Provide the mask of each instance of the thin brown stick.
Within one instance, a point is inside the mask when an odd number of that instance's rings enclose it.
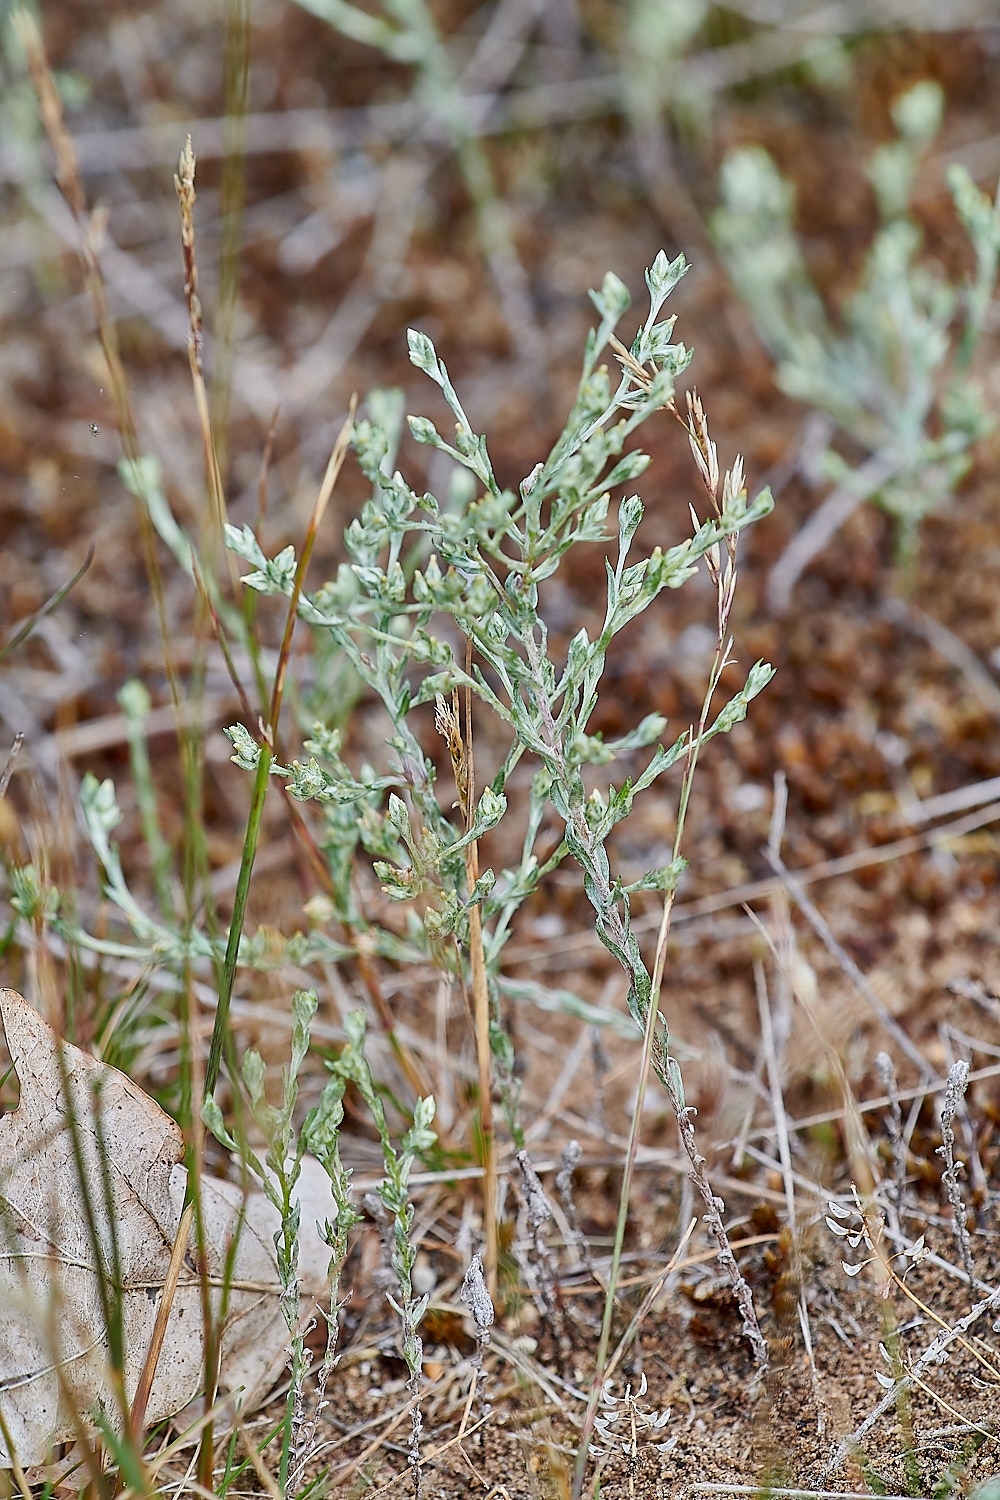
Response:
[[[76,249],[107,368],[124,457],[133,475],[139,474],[139,452],[136,429],[122,363],[116,325],[110,313],[98,248],[106,226],[106,217],[88,213],[80,178],[75,147],[65,124],[61,100],[47,58],[37,20],[28,10],[19,8],[12,13],[12,25],[25,55],[38,100],[41,119],[55,159],[55,181],[73,217],[78,237]],[[175,713],[180,715],[182,698],[170,643],[171,637],[153,527],[148,506],[137,487],[136,493],[144,560],[154,601],[164,654],[164,662]]]
[[[484,1275],[490,1296],[494,1294],[497,1280],[498,1252],[496,1216],[497,1184],[495,1141],[492,1108],[492,1062],[489,1035],[489,993],[483,941],[481,911],[478,903],[469,908],[469,950],[472,992],[472,1023],[476,1047],[480,1111],[481,1155],[484,1177],[483,1203]],[[450,704],[443,698],[438,699],[435,724],[448,746],[454,774],[459,808],[464,817],[466,833],[471,829],[474,816],[475,783],[472,736],[471,693],[467,689],[465,697],[465,733],[463,738],[457,691]],[[478,842],[473,840],[465,846],[464,857],[467,892],[470,897],[479,877]],[[467,644],[466,673],[471,676],[471,640]]]
[[[479,1372],[474,1367],[472,1379],[460,1422],[459,1432],[457,1436],[459,1441],[464,1437],[474,1401],[476,1392],[479,1382]]]
[[[174,1243],[149,1346],[130,1412],[130,1426],[133,1439],[138,1447],[141,1441],[149,1398],[169,1319],[187,1247],[195,1206],[193,1202],[187,1205],[181,1217]]]
[[[492,1113],[492,1069],[489,1036],[489,1001],[479,904],[470,908],[470,955],[480,1102],[480,1124],[484,1173],[483,1218],[485,1247],[484,1254],[484,1274],[491,1297],[496,1289],[498,1264],[497,1224],[496,1220],[497,1188],[494,1127]],[[467,877],[472,887],[477,879],[477,862],[469,845],[467,849]]]

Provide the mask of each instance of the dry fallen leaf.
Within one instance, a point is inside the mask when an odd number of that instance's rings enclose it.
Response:
[[[107,1323],[102,1306],[102,1285],[121,1307],[126,1393],[130,1408],[146,1356],[188,1185],[182,1133],[174,1121],[122,1073],[58,1039],[36,1010],[16,992],[0,989],[0,1013],[20,1087],[20,1107],[0,1118],[0,1407],[19,1463],[25,1468],[48,1460],[54,1445],[79,1436],[74,1414],[88,1424],[99,1407],[120,1427],[119,1405],[109,1376]],[[220,1391],[243,1389],[243,1410],[249,1410],[267,1395],[284,1365],[287,1329],[280,1313],[273,1240],[279,1217],[261,1193],[246,1197],[236,1184],[205,1178],[202,1194],[207,1266],[216,1315],[221,1301],[226,1252],[242,1218],[223,1335]],[[147,1426],[179,1412],[197,1395],[203,1383],[203,1323],[195,1237],[192,1231],[146,1411]],[[331,1207],[329,1188],[317,1163],[305,1160],[299,1272],[304,1291],[321,1293],[329,1254],[314,1228]],[[11,1467],[11,1455],[0,1435],[0,1467]],[[121,1272],[114,1284],[114,1241]]]

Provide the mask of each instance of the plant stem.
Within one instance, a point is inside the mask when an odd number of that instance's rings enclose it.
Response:
[[[477,903],[469,911],[470,939],[470,960],[479,1087],[480,1127],[484,1176],[483,1205],[483,1230],[485,1243],[484,1274],[490,1298],[495,1294],[498,1269],[498,1242],[496,1212],[498,1200],[492,1103],[492,1058],[490,1042],[490,1017],[489,994],[483,938],[481,906]],[[475,766],[474,759],[471,691],[466,687],[465,702],[464,772],[459,787],[467,829],[472,827],[475,803]],[[466,847],[465,860],[467,888],[470,898],[479,877],[478,841],[474,840]],[[466,655],[466,675],[471,676],[472,641],[467,638]]]
[[[270,744],[266,740],[261,746],[237,883],[215,1019],[204,1083],[203,1098],[208,1099],[213,1094],[218,1080],[238,960],[239,945],[245,916],[253,864],[261,826],[272,755]]]
[[[296,569],[272,691],[268,723],[261,744],[232,916],[204,1087],[204,1099],[213,1093],[218,1079],[252,871],[261,824],[269,774],[273,757],[273,747],[281,706],[299,600],[318,529],[344,460],[353,427],[357,398],[352,396],[347,416],[334,446],[317,498]]]
[[[496,1289],[498,1258],[496,1207],[497,1203],[497,1184],[492,1106],[492,1069],[489,1024],[489,998],[480,909],[477,903],[469,912],[470,932],[470,956],[480,1103],[480,1126],[482,1145],[482,1163],[484,1171],[483,1224],[485,1245],[484,1274],[491,1297]],[[471,890],[478,876],[475,846],[470,845],[466,853],[467,876]]]

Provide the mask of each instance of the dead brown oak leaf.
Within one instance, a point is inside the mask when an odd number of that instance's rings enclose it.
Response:
[[[114,1427],[122,1427],[121,1400],[115,1395],[102,1290],[121,1307],[125,1397],[130,1410],[148,1351],[187,1189],[183,1136],[177,1124],[121,1072],[59,1039],[36,1010],[15,991],[0,989],[0,1013],[20,1087],[20,1107],[0,1118],[0,1406],[17,1460],[24,1468],[48,1461],[56,1444],[77,1439],[80,1418],[88,1426],[100,1408]],[[219,1391],[239,1392],[244,1413],[264,1400],[284,1366],[288,1331],[281,1314],[273,1239],[279,1216],[260,1192],[246,1195],[237,1184],[204,1177],[201,1195],[207,1275],[216,1319],[223,1299],[227,1250],[238,1235],[222,1338]],[[146,1409],[147,1426],[182,1411],[204,1387],[204,1331],[196,1243],[192,1230]],[[330,1188],[317,1163],[307,1160],[303,1171],[299,1274],[304,1293],[319,1296],[325,1283],[329,1254],[314,1226],[331,1211]],[[12,1467],[12,1456],[0,1435],[0,1467]]]

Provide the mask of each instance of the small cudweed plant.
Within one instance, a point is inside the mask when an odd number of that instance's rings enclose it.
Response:
[[[891,1262],[895,1259],[916,1263],[928,1254],[924,1244],[924,1237],[920,1236],[909,1249],[887,1257],[882,1246],[885,1225],[881,1212],[874,1204],[864,1204],[856,1186],[852,1185],[853,1211],[834,1200],[829,1201],[830,1216],[826,1217],[827,1228],[854,1252],[863,1245],[869,1254],[859,1262],[842,1262],[843,1271],[850,1277],[856,1277],[867,1265],[875,1268],[881,1297],[888,1297],[893,1281],[899,1279],[891,1269]]]
[[[364,1218],[350,1200],[352,1170],[343,1166],[339,1148],[340,1132],[344,1116],[343,1096],[346,1086],[345,1077],[334,1074],[325,1087],[319,1104],[308,1112],[302,1132],[306,1147],[318,1160],[329,1178],[335,1212],[333,1218],[318,1226],[321,1237],[331,1251],[328,1272],[330,1290],[328,1310],[319,1309],[327,1325],[326,1349],[317,1376],[317,1398],[312,1416],[305,1423],[296,1449],[294,1465],[289,1474],[288,1494],[300,1493],[306,1467],[318,1446],[322,1414],[327,1406],[326,1391],[328,1380],[338,1361],[339,1315],[347,1300],[340,1297],[340,1277],[348,1252],[350,1231]]]
[[[659,1413],[641,1404],[647,1390],[647,1379],[643,1372],[636,1392],[629,1383],[621,1396],[614,1396],[612,1382],[607,1382],[601,1390],[599,1412],[594,1423],[599,1441],[590,1443],[589,1454],[598,1461],[601,1468],[616,1454],[622,1454],[626,1459],[630,1493],[634,1492],[634,1483],[639,1471],[640,1456],[643,1452],[667,1454],[677,1445],[677,1436],[664,1437],[671,1414],[670,1407]]]
[[[895,1407],[908,1495],[928,1494],[926,1481],[921,1472],[914,1432],[911,1390],[917,1384],[934,1396],[922,1377],[928,1366],[946,1362],[948,1344],[956,1337],[970,1350],[971,1346],[960,1336],[961,1322],[953,1329],[915,1295],[904,1281],[906,1270],[929,1255],[922,1235],[906,1250],[888,1255],[882,1244],[886,1227],[880,1208],[852,1185],[853,1209],[831,1200],[826,1225],[852,1252],[863,1248],[869,1253],[860,1260],[841,1262],[846,1275],[856,1277],[869,1267],[881,1299],[881,1337],[878,1343],[879,1364],[872,1371],[884,1395],[850,1438],[845,1437],[827,1471],[831,1472],[851,1452],[867,1474],[868,1466],[860,1441],[886,1408]],[[915,1360],[905,1351],[895,1309],[889,1295],[895,1285],[923,1315],[940,1323],[941,1331]],[[989,1304],[985,1303],[962,1321],[968,1324]],[[902,1275],[897,1269],[898,1264],[905,1266]]]
[[[660,253],[646,274],[650,310],[628,348],[613,333],[629,304],[628,290],[612,272],[592,296],[600,321],[588,338],[576,398],[561,436],[514,491],[499,486],[484,434],[475,430],[429,337],[410,331],[410,360],[439,387],[455,424],[447,437],[426,417],[408,418],[415,441],[446,454],[471,480],[448,505],[412,489],[395,464],[399,424],[385,419],[397,404],[381,396],[354,429],[354,448],[373,493],[343,537],[350,561],[313,594],[302,593],[297,609],[324,647],[338,651],[389,716],[391,761],[385,775],[349,768],[337,732],[320,722],[305,745],[309,759],[271,767],[295,798],[320,802],[327,820],[325,843],[341,905],[349,903],[347,869],[360,844],[369,855],[387,898],[410,904],[409,954],[428,958],[487,998],[489,1048],[515,1147],[522,1146],[512,1044],[502,1025],[502,952],[518,910],[556,866],[569,858],[579,866],[599,937],[628,975],[628,1010],[640,1031],[653,1026],[651,1063],[670,1095],[710,1212],[722,1226],[697,1153],[679,1070],[653,996],[658,993],[630,925],[630,899],[635,890],[661,890],[669,901],[685,865],[679,846],[693,769],[701,744],[740,721],[772,670],[757,662],[732,700],[713,712],[711,699],[732,656],[727,624],[734,594],[736,535],[772,508],[768,490],[749,503],[740,462],[722,478],[698,400],[683,419],[674,405],[674,381],[691,360],[661,308],[687,266]],[[664,744],[665,719],[654,713],[610,743],[589,729],[612,641],[661,595],[691,578],[703,558],[719,593],[719,647],[700,723]],[[645,510],[634,493],[612,506],[611,492],[636,480],[650,460],[626,445],[641,423],[666,408],[688,431],[713,513],[684,542],[628,560]],[[671,863],[628,885],[612,872],[608,840],[642,793],[679,762],[685,769],[677,842]],[[603,619],[594,633],[582,627],[564,655],[552,653],[539,589],[577,545],[610,541]],[[479,791],[457,771],[471,762],[456,706],[463,699],[489,709],[507,730],[507,747],[491,785]],[[511,868],[478,870],[478,843],[509,813],[505,788],[523,760],[533,769],[520,858]],[[244,582],[261,592],[291,595],[296,561],[285,552],[270,561],[249,529],[227,528],[229,546],[253,566]],[[458,817],[446,810],[421,739],[419,710],[426,705],[448,741],[459,794]],[[247,729],[229,730],[239,765],[256,767],[261,749]],[[619,782],[601,781],[602,767],[646,752],[645,765]],[[561,823],[562,839],[543,857],[536,849],[550,808]],[[597,358],[609,344],[621,369],[615,384]],[[385,934],[373,937],[377,948],[392,951]]]
[[[970,1287],[975,1285],[975,1269],[972,1245],[967,1223],[968,1213],[959,1185],[959,1177],[964,1165],[955,1156],[954,1118],[964,1109],[964,1098],[969,1076],[969,1064],[963,1059],[959,1059],[950,1067],[941,1113],[942,1145],[935,1150],[944,1159],[945,1167],[942,1178],[953,1213],[954,1232]]]

